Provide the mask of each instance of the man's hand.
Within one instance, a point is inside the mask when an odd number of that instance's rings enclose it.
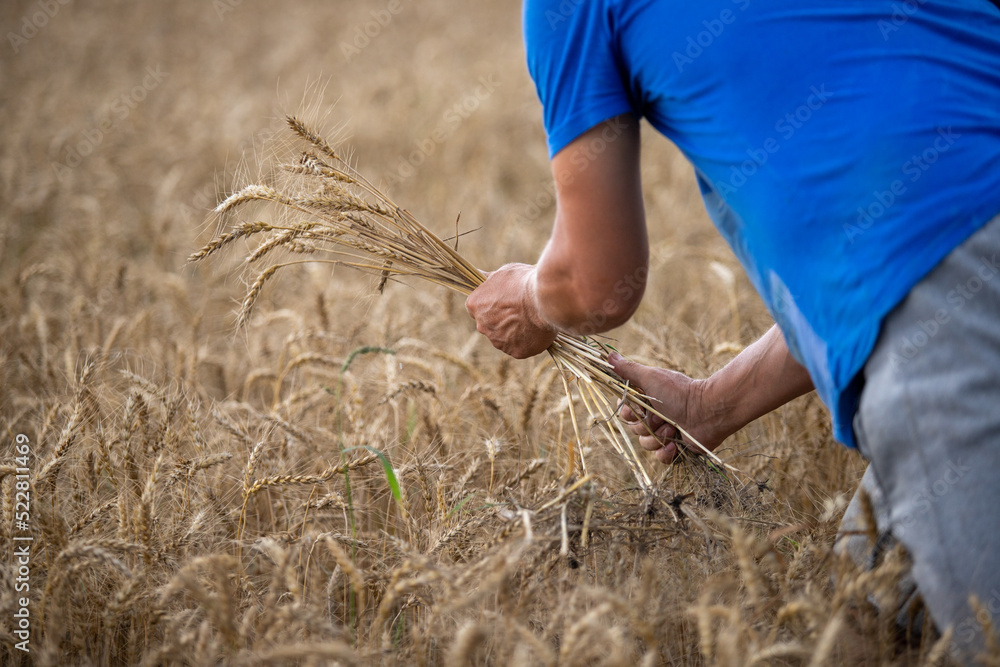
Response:
[[[617,374],[655,400],[653,407],[659,412],[675,421],[707,449],[714,450],[731,432],[715,419],[710,409],[703,402],[704,381],[692,379],[679,372],[645,366],[625,359],[613,352],[609,358]],[[654,415],[637,415],[625,406],[620,417],[630,424],[629,429],[639,436],[640,447],[654,453],[657,459],[665,464],[671,462],[678,453],[678,443],[686,442],[687,449],[693,448],[692,443],[683,438],[676,428]]]
[[[752,421],[814,388],[807,370],[793,358],[778,327],[774,325],[763,337],[745,349],[727,365],[705,380],[694,380],[680,373],[644,366],[624,359],[614,352],[609,358],[617,374],[657,401],[654,405],[658,412],[673,420],[709,450],[713,450],[728,437]],[[625,407],[622,414],[644,449],[655,452],[657,459],[665,463],[673,460],[684,441],[675,428],[654,416],[637,415]]]
[[[489,275],[486,281],[468,296],[465,307],[476,321],[478,331],[487,337],[496,348],[518,359],[528,358],[546,350],[555,338],[556,330],[541,317],[537,304],[536,287],[536,270],[534,266],[523,264],[507,264]]]

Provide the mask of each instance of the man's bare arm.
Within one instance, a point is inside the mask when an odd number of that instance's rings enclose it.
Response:
[[[496,271],[466,301],[480,331],[499,349],[520,359],[544,351],[558,330],[574,333],[596,333],[624,324],[637,308],[644,291],[648,265],[648,249],[639,170],[639,123],[630,116],[619,116],[584,133],[553,158],[552,168],[557,190],[557,209],[552,235],[536,266],[509,263]]]
[[[744,350],[726,366],[705,380],[694,380],[680,373],[641,365],[615,356],[611,360],[617,372],[660,402],[659,411],[676,422],[707,448],[715,449],[721,442],[747,424],[813,389],[813,384],[805,368],[791,356],[783,335],[777,326],[773,326],[765,335]],[[668,462],[675,457],[680,436],[675,428],[653,416],[642,423],[639,416],[626,409],[621,416],[632,423],[631,430],[640,436],[640,444],[644,449],[655,452],[659,461]]]
[[[538,263],[538,304],[544,318],[567,332],[590,334],[625,324],[637,308],[644,292],[649,252],[640,177],[639,123],[630,116],[620,116],[587,132],[554,157],[552,167],[557,186],[557,209],[552,235]]]

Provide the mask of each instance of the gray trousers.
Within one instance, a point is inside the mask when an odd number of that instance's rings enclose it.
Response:
[[[854,423],[860,450],[871,461],[861,484],[873,501],[879,538],[873,546],[865,535],[858,535],[862,511],[857,494],[843,518],[837,549],[848,551],[861,566],[871,565],[880,550],[896,539],[906,547],[912,558],[912,579],[938,629],[953,628],[952,656],[967,662],[983,647],[981,624],[987,613],[995,629],[1000,629],[1000,219],[999,215],[947,256],[885,319],[875,348],[864,368],[865,384]],[[983,607],[979,619],[968,603],[974,593]]]

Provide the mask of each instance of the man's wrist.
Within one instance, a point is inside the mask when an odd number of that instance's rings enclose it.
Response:
[[[745,426],[749,422],[744,420],[731,392],[727,392],[721,379],[717,373],[707,378],[693,380],[691,389],[692,399],[696,402],[697,410],[696,414],[700,414],[703,425],[716,434],[717,441],[720,442]]]
[[[555,327],[543,317],[541,310],[538,297],[538,274],[537,267],[532,266],[525,281],[524,300],[524,308],[526,316],[533,326],[543,330],[554,331]]]

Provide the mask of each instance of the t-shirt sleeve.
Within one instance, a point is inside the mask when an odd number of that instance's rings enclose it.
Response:
[[[606,3],[598,0],[525,0],[523,7],[523,25],[528,67],[542,105],[550,158],[587,130],[615,116],[635,111],[624,83],[612,36],[611,21]]]

